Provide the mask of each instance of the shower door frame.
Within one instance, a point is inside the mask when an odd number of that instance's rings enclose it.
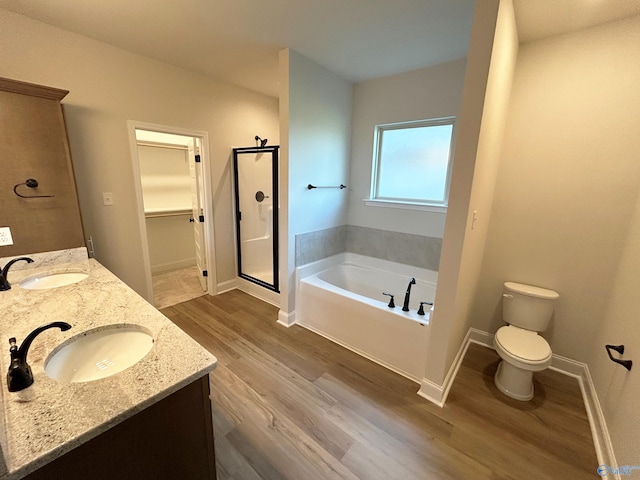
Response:
[[[236,249],[238,276],[246,280],[261,286],[276,293],[280,293],[279,286],[279,242],[278,219],[279,201],[278,184],[279,146],[267,146],[265,147],[245,147],[233,148],[234,201],[235,205]],[[240,219],[241,217],[239,191],[238,164],[238,154],[243,154],[246,153],[272,153],[272,173],[271,177],[272,185],[272,230],[273,234],[272,249],[273,273],[273,285],[267,282],[247,274],[242,271],[242,245]]]

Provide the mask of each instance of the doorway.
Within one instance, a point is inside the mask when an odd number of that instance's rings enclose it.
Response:
[[[130,122],[130,133],[137,195],[142,246],[147,282],[147,299],[159,309],[206,294],[215,294],[215,280],[213,260],[213,234],[211,198],[208,176],[207,133],[188,131],[176,128]]]

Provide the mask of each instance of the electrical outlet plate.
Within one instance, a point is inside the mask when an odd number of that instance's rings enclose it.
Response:
[[[13,245],[13,241],[10,229],[9,227],[0,227],[0,246],[4,246]]]

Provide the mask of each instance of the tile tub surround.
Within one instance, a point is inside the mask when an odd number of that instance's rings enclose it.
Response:
[[[296,266],[299,266],[314,262],[346,251],[348,228],[347,224],[322,230],[300,234],[295,236],[295,260]]]
[[[296,266],[300,266],[344,252],[349,252],[422,268],[438,272],[442,242],[441,238],[424,236],[351,225],[344,225],[323,230],[296,235]]]
[[[6,470],[0,473],[0,479],[17,479],[91,439],[213,370],[217,362],[215,358],[99,263],[85,256],[84,260],[53,264],[45,259],[27,265],[31,268],[10,270],[12,290],[0,293],[0,344],[7,347],[0,355],[0,368],[6,373],[9,365],[8,338],[15,336],[19,345],[34,328],[52,321],[66,321],[73,327],[65,332],[55,329],[46,330],[33,341],[27,358],[34,374],[35,384],[21,392],[9,393],[5,381],[1,382],[5,427],[0,436]],[[53,349],[61,343],[85,331],[106,325],[123,323],[138,324],[150,330],[154,338],[154,346],[143,359],[123,372],[97,381],[82,383],[62,383],[51,379],[44,373],[44,362]],[[26,290],[19,287],[20,280],[37,273],[57,272],[80,271],[90,274],[88,278],[78,283],[48,290]]]

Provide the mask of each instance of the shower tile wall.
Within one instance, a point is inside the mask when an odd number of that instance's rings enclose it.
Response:
[[[383,230],[352,225],[346,225],[307,233],[296,236],[296,266],[302,265],[343,252],[350,252],[400,263],[438,271],[442,239],[438,238]]]

